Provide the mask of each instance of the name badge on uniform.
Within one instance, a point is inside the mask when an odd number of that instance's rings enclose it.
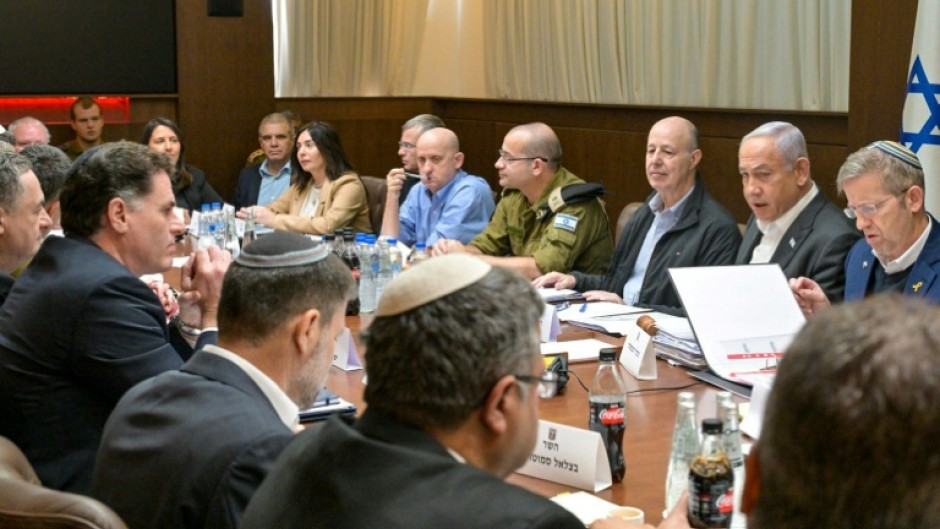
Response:
[[[576,229],[578,222],[577,217],[571,215],[558,213],[560,214],[556,214],[554,221],[554,227],[559,229],[563,229],[574,233]]]

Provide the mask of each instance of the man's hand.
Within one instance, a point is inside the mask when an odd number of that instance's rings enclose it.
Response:
[[[387,183],[387,192],[386,201],[394,200],[397,204],[406,179],[405,170],[401,168],[397,168],[390,170],[386,177]]]
[[[552,287],[553,285],[555,289],[564,289],[573,288],[577,282],[573,275],[563,274],[559,272],[551,272],[534,279],[531,284],[535,288]]]
[[[610,292],[599,290],[594,290],[582,293],[586,301],[603,301],[624,304],[623,299],[618,295]]]
[[[236,217],[240,219],[248,219],[248,210],[252,210],[254,214],[254,219],[256,223],[259,223],[265,226],[273,228],[274,219],[276,215],[268,208],[263,206],[251,206],[240,209],[236,214]]]
[[[431,256],[444,255],[451,253],[457,254],[458,253],[468,253],[467,248],[461,242],[456,240],[440,239],[433,246],[431,250]]]
[[[821,309],[830,306],[830,302],[821,287],[814,281],[805,277],[800,277],[789,280],[789,285],[800,308],[805,315],[809,316]]]
[[[167,283],[154,281],[147,284],[155,294],[160,302],[166,315],[167,321],[173,318],[180,310],[180,306],[175,297],[170,286]]]
[[[195,252],[181,269],[181,286],[184,292],[181,301],[181,311],[180,315],[187,324],[197,325],[195,316],[198,311],[198,326],[201,328],[217,326],[216,316],[222,288],[222,282],[225,273],[231,263],[231,255],[226,251],[214,246]]]

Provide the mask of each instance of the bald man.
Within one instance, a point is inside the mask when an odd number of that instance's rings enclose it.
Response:
[[[399,198],[407,178],[412,178],[401,172],[392,172],[387,176],[388,188],[382,226],[382,235],[398,239],[409,246],[420,242],[430,246],[442,239],[452,239],[467,243],[485,228],[495,208],[492,191],[485,179],[466,173],[463,169],[464,155],[459,149],[459,142],[455,133],[448,129],[440,127],[427,130],[419,136],[416,146],[416,158],[421,180],[409,193],[399,209]]]
[[[49,145],[51,137],[46,126],[39,120],[30,116],[26,116],[15,121],[10,125],[9,130],[14,135],[14,146],[17,153],[21,152],[26,147],[32,145]]]

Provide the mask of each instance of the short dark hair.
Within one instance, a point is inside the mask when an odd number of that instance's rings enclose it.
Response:
[[[747,524],[756,529],[779,527],[850,527],[860,529],[890,527],[940,527],[940,453],[940,331],[940,310],[918,299],[891,294],[833,307],[811,318],[788,349],[780,365],[764,417],[758,452],[761,478],[757,502]]]
[[[537,157],[545,160],[551,171],[558,171],[562,164],[563,153],[560,141],[554,131],[546,124],[539,122],[534,122],[526,124],[519,125],[510,130],[510,132],[524,132],[528,137],[523,148],[523,154],[528,157]]]
[[[178,159],[173,170],[169,173],[175,191],[181,190],[190,186],[193,180],[192,176],[187,169],[185,163],[185,144],[182,132],[178,125],[171,119],[163,117],[158,117],[152,119],[145,124],[142,135],[141,143],[149,147],[149,143],[155,129],[160,126],[164,126],[172,130],[179,140],[180,150]]]
[[[100,113],[100,106],[97,101],[93,98],[89,97],[79,97],[74,101],[70,107],[70,115],[71,121],[75,121],[76,117],[75,113],[75,109],[79,107],[86,110],[96,106],[98,107]]]
[[[103,218],[112,199],[120,197],[131,205],[150,193],[153,187],[152,176],[161,171],[169,174],[172,170],[167,157],[137,143],[123,141],[95,147],[82,154],[71,167],[60,196],[62,216],[61,223],[65,233],[86,237],[92,236],[100,230]]]
[[[304,131],[308,132],[324,159],[326,167],[326,175],[329,180],[333,181],[345,174],[354,172],[354,168],[344,153],[338,133],[333,126],[324,121],[315,121],[302,126],[297,132],[297,140]],[[298,151],[296,144],[292,150],[291,159],[294,174],[293,179],[299,189],[304,189],[312,178],[311,174],[304,171],[301,167],[297,158]]]
[[[531,371],[534,355],[538,355],[538,321],[542,312],[543,303],[527,281],[516,272],[494,267],[476,283],[422,306],[398,315],[377,317],[362,334],[366,346],[369,378],[363,397],[370,407],[381,410],[419,427],[456,428],[481,406],[486,395],[502,376]]]
[[[43,191],[46,203],[50,203],[58,199],[66,178],[71,162],[66,154],[58,148],[48,145],[35,144],[25,147],[20,153],[29,159]]]
[[[311,308],[317,308],[321,314],[321,326],[327,325],[337,310],[345,310],[346,301],[355,295],[355,283],[347,266],[334,254],[321,261],[304,265],[273,268],[252,268],[241,265],[236,261],[231,264],[224,278],[221,298],[218,309],[218,322],[220,335],[258,343],[271,335],[292,316]]]
[[[9,213],[16,209],[19,200],[25,189],[20,179],[21,176],[32,169],[29,159],[22,155],[14,152],[0,152],[0,206]]]

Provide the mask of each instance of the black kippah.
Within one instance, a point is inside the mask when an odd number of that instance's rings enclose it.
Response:
[[[299,266],[314,263],[325,259],[330,253],[328,247],[317,242],[306,236],[295,233],[282,231],[275,231],[256,240],[245,246],[235,261],[239,265],[251,268],[269,268]]]

